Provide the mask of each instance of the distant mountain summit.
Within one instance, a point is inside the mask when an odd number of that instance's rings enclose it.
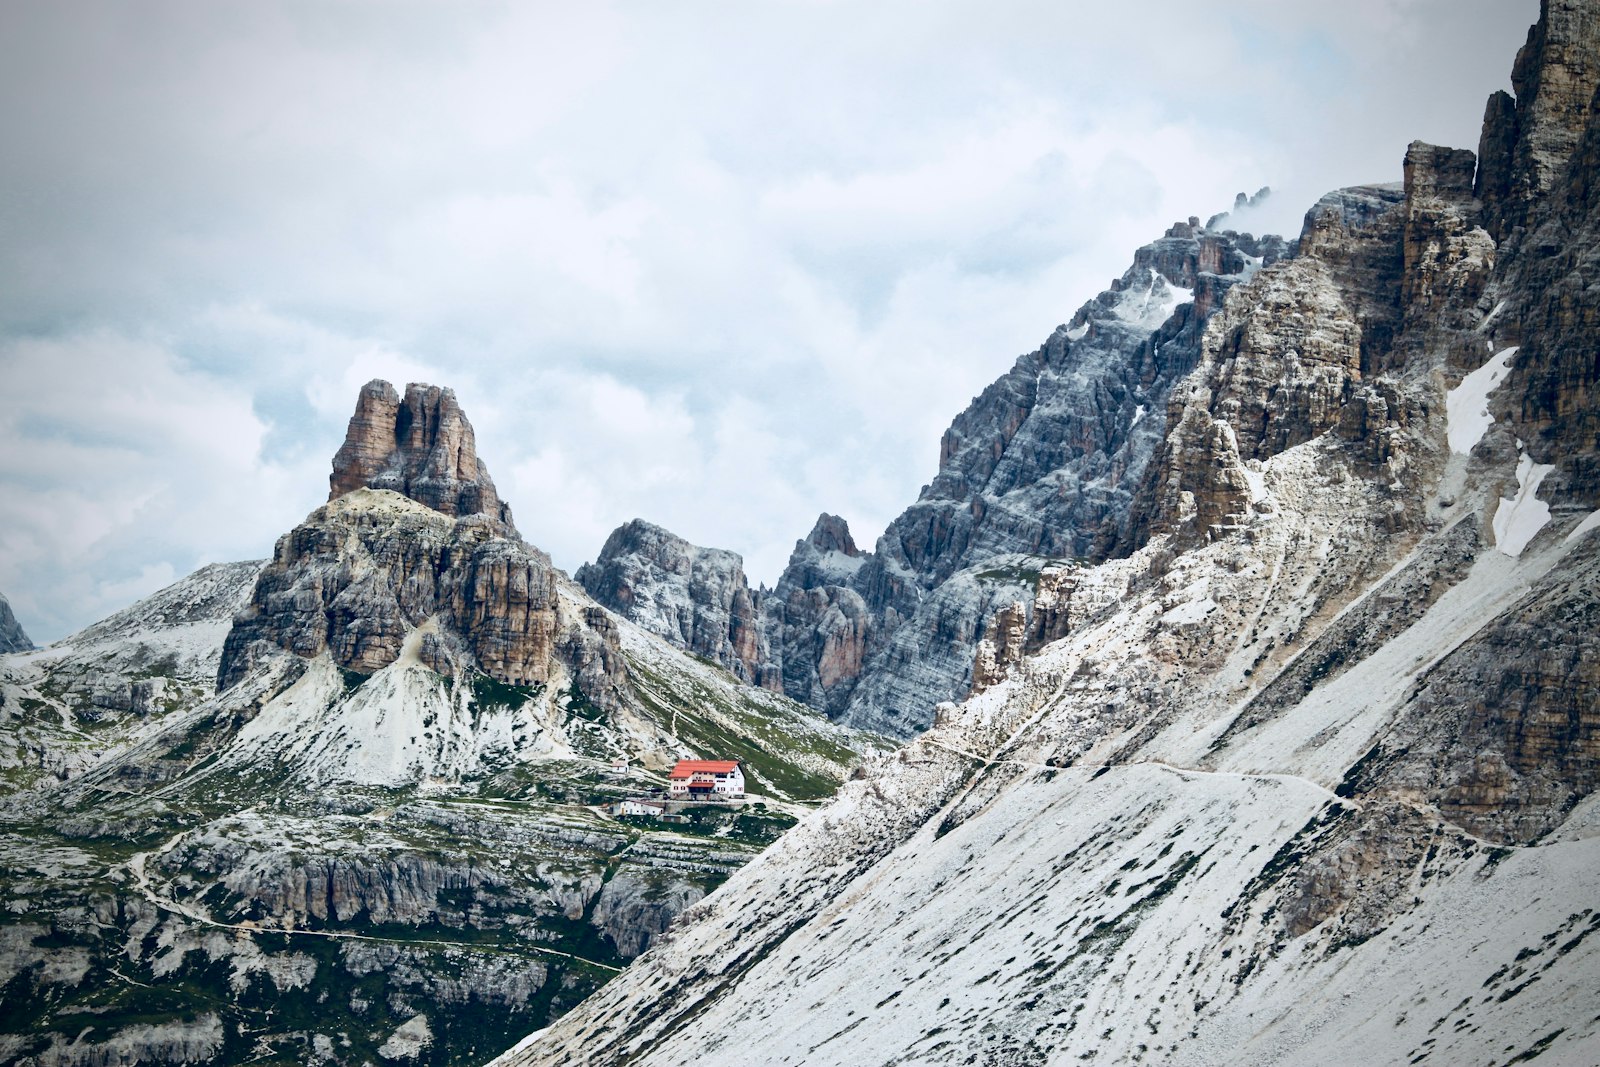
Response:
[[[687,650],[717,662],[745,681],[778,689],[762,671],[767,658],[755,593],[748,586],[741,557],[730,551],[698,547],[660,527],[638,518],[614,530],[594,562],[580,567],[573,577],[600,603],[629,620]]]
[[[0,594],[0,654],[29,650],[34,647],[31,641],[14,615],[8,601],[3,594]]]

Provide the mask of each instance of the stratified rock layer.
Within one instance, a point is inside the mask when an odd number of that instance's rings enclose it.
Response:
[[[563,615],[559,602],[555,571],[546,555],[504,535],[499,524],[480,515],[454,520],[385,490],[358,490],[314,511],[302,525],[281,538],[248,606],[237,618],[226,645],[219,676],[220,688],[232,686],[259,661],[264,648],[278,648],[308,659],[327,651],[341,668],[368,675],[396,661],[411,631],[432,624],[420,642],[420,660],[444,676],[474,666],[507,685],[534,685],[552,682],[568,640],[599,649],[600,659],[612,661],[601,685],[587,695],[597,703],[610,706],[624,681],[618,653],[599,632]]]

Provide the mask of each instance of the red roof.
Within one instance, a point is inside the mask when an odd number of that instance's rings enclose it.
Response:
[[[707,773],[726,774],[735,771],[739,765],[738,761],[700,760],[680,760],[669,776],[673,779],[689,778],[696,773]]]

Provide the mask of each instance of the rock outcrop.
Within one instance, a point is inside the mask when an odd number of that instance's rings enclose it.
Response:
[[[1474,189],[1484,205],[1486,218],[1497,239],[1507,238],[1517,226],[1527,226],[1540,200],[1568,178],[1568,165],[1591,123],[1591,108],[1600,79],[1600,22],[1589,0],[1541,0],[1541,15],[1518,54],[1512,73],[1514,96],[1501,91],[1492,95],[1487,105],[1479,149],[1480,163]]]
[[[660,527],[637,518],[613,531],[594,562],[580,567],[574,577],[598,603],[684,649],[723,665],[743,681],[777,688],[761,671],[767,657],[756,595],[748,586],[741,557],[730,551],[698,547]]]
[[[857,547],[843,518],[821,514],[807,537],[797,541],[788,563],[774,590],[763,593],[762,606],[770,660],[768,674],[779,679],[784,694],[835,716],[842,713],[882,628],[881,612],[872,607],[873,576],[862,573],[874,560]]]
[[[606,633],[604,617],[592,620],[563,608],[557,591],[557,572],[543,553],[507,536],[503,524],[478,514],[453,519],[389,490],[359,489],[324,505],[278,542],[273,559],[262,572],[250,604],[241,612],[228,636],[218,678],[219,689],[231,687],[277,649],[308,660],[326,651],[340,668],[367,676],[397,661],[414,633],[420,663],[445,677],[476,669],[509,686],[544,686],[576,678],[591,703],[614,708],[627,682],[615,636]]]
[[[360,487],[392,490],[449,516],[485,515],[512,527],[510,506],[500,500],[484,462],[477,457],[475,435],[451,389],[416,383],[408,384],[403,401],[389,382],[374,379],[362,388],[343,443],[335,455],[330,480],[330,502]]]
[[[1027,613],[1022,604],[1013,602],[996,613],[986,637],[979,642],[974,661],[971,693],[978,694],[1003,680],[1023,661],[1028,625]]]
[[[1500,414],[1515,417],[1523,430],[1528,454],[1537,462],[1554,466],[1542,493],[1555,509],[1592,506],[1600,495],[1600,463],[1595,456],[1600,427],[1600,318],[1596,313],[1600,268],[1600,13],[1582,0],[1544,0],[1542,17],[1519,56],[1513,78],[1517,98],[1491,110],[1482,138],[1510,162],[1497,165],[1511,176],[1502,186],[1484,187],[1486,223],[1502,238],[1503,280],[1491,294],[1503,333],[1522,344],[1508,381],[1498,394],[1504,406]],[[1492,179],[1496,172],[1486,155],[1483,171]]]
[[[1130,545],[1142,545],[1154,531],[1186,531],[1201,540],[1242,521],[1262,496],[1257,480],[1260,460],[1317,437],[1336,425],[1365,372],[1374,371],[1386,361],[1400,317],[1404,191],[1394,186],[1368,186],[1330,194],[1308,212],[1296,256],[1261,271],[1246,297],[1228,301],[1204,335],[1199,366],[1171,396],[1166,422],[1170,428],[1147,474],[1148,483],[1133,511],[1127,537]]]
[[[31,641],[14,615],[8,600],[0,593],[0,654],[30,650],[34,647]]]

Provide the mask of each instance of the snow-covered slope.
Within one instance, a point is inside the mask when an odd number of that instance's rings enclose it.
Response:
[[[1192,553],[1160,583],[1140,584],[1165,543],[1083,575],[1075,632],[963,707],[945,706],[938,726],[898,754],[870,763],[867,774],[691,913],[692,925],[504,1064],[681,1063],[737,1051],[750,1064],[1119,1063],[1471,1063],[1542,1049],[1544,1063],[1589,1063],[1600,1027],[1590,1010],[1600,979],[1600,921],[1584,904],[1600,855],[1592,817],[1558,820],[1560,832],[1526,841],[1502,828],[1488,840],[1447,819],[1448,789],[1353,787],[1379,741],[1404,734],[1434,684],[1474,656],[1493,627],[1552,589],[1600,585],[1600,538],[1549,531],[1517,559],[1495,551],[1477,535],[1489,503],[1481,494],[1467,517],[1398,552],[1369,534],[1352,545],[1350,520],[1378,504],[1364,487],[1316,484],[1328,450],[1314,442],[1266,464],[1263,479],[1276,505],[1241,537]],[[1253,722],[1326,642],[1359,649],[1331,678]],[[1476,540],[1478,547],[1431,604],[1414,599],[1419,569],[1438,582],[1437,560]],[[1379,579],[1353,600],[1338,591],[1351,563],[1373,551]]]
[[[0,764],[10,787],[74,775],[133,740],[157,732],[168,713],[200,703],[212,695],[223,642],[236,614],[246,603],[263,563],[212,564],[98,623],[45,648],[0,657],[0,707],[6,743],[0,747]]]
[[[1162,440],[1132,503],[1125,557],[1078,569],[1052,589],[1047,645],[1017,656],[1012,634],[1037,634],[1038,611],[1003,610],[979,694],[935,709],[935,726],[866,773],[684,917],[681,927],[585,1004],[495,1062],[503,1067],[599,1063],[667,1066],[732,1058],[751,1065],[1334,1064],[1600,1063],[1600,560],[1600,440],[1594,433],[1600,338],[1590,308],[1600,261],[1600,116],[1589,106],[1600,86],[1600,7],[1591,0],[1548,0],[1513,75],[1518,95],[1491,100],[1479,168],[1471,153],[1414,143],[1406,154],[1404,188],[1364,187],[1329,195],[1309,213],[1296,257],[1252,271],[1208,322],[1193,372],[1173,387]]]

